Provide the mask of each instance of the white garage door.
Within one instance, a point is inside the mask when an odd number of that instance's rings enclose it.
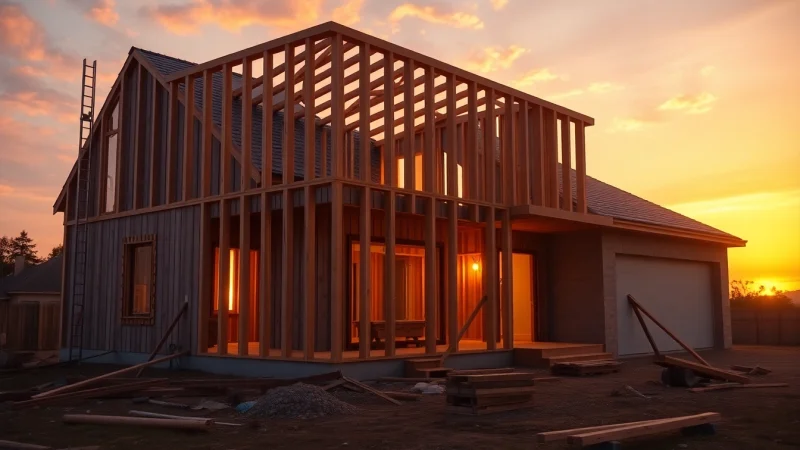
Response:
[[[616,261],[617,314],[619,355],[631,355],[653,352],[629,303],[626,296],[630,294],[663,324],[683,341],[694,348],[713,348],[713,306],[712,273],[711,264],[670,259],[637,257],[618,255]],[[663,351],[679,350],[680,346],[648,319],[644,317],[659,349]]]

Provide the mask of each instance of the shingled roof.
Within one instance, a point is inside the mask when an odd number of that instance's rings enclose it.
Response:
[[[12,293],[17,293],[60,294],[61,290],[62,272],[62,263],[63,257],[60,255],[40,264],[26,267],[18,275],[10,275],[0,278],[0,300],[10,299]]]

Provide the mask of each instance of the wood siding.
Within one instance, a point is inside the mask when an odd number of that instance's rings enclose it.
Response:
[[[196,321],[189,319],[196,317],[197,299],[197,281],[199,250],[199,229],[187,224],[197,224],[199,220],[199,207],[194,206],[103,221],[89,224],[87,254],[87,290],[85,301],[83,348],[91,350],[112,350],[130,352],[148,353],[153,349],[179,310],[186,297],[190,303],[189,310],[172,333],[161,352],[167,353],[172,345],[185,350],[191,349],[195,338]],[[125,238],[150,234],[155,235],[156,243],[155,325],[121,325],[122,290],[123,244]],[[65,326],[69,321],[70,301],[69,283],[64,296]],[[74,236],[74,226],[68,226],[69,240]],[[67,273],[70,278],[73,274],[73,268],[68,264]],[[64,335],[69,336],[66,325]]]

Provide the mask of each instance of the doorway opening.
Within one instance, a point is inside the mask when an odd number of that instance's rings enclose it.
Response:
[[[535,342],[536,331],[535,327],[536,275],[536,266],[535,255],[528,253],[512,253],[512,283],[511,302],[513,310],[513,333],[515,342]],[[503,280],[502,264],[498,264],[501,292]]]

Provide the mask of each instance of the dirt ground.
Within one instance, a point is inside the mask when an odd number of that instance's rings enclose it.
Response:
[[[446,415],[444,395],[431,395],[398,407],[371,395],[336,389],[334,395],[361,408],[361,414],[306,420],[263,420],[255,427],[227,428],[215,427],[209,432],[189,432],[92,425],[63,425],[60,417],[66,413],[83,413],[125,415],[130,408],[170,414],[189,414],[156,405],[133,405],[130,399],[84,400],[69,407],[56,406],[17,410],[0,407],[0,438],[57,447],[99,445],[104,449],[152,448],[245,449],[497,449],[566,448],[566,443],[536,444],[536,432],[707,412],[720,412],[723,417],[714,436],[686,437],[673,433],[623,442],[624,449],[775,449],[800,448],[800,347],[737,347],[728,351],[703,352],[703,357],[720,368],[733,364],[758,365],[774,370],[769,376],[754,377],[754,382],[786,382],[790,388],[748,389],[695,393],[679,388],[664,387],[658,383],[661,368],[652,364],[649,358],[625,360],[620,373],[592,377],[570,378],[536,385],[535,408],[475,417]],[[0,375],[0,391],[30,387],[68,375],[106,373],[112,367],[84,364],[80,367],[36,370],[25,374]],[[198,377],[202,374],[151,370],[143,376]],[[645,399],[630,395],[612,395],[627,384],[653,398]],[[212,414],[194,414],[223,418],[237,418],[235,412],[228,410]],[[378,389],[402,390],[411,385],[377,384]]]

